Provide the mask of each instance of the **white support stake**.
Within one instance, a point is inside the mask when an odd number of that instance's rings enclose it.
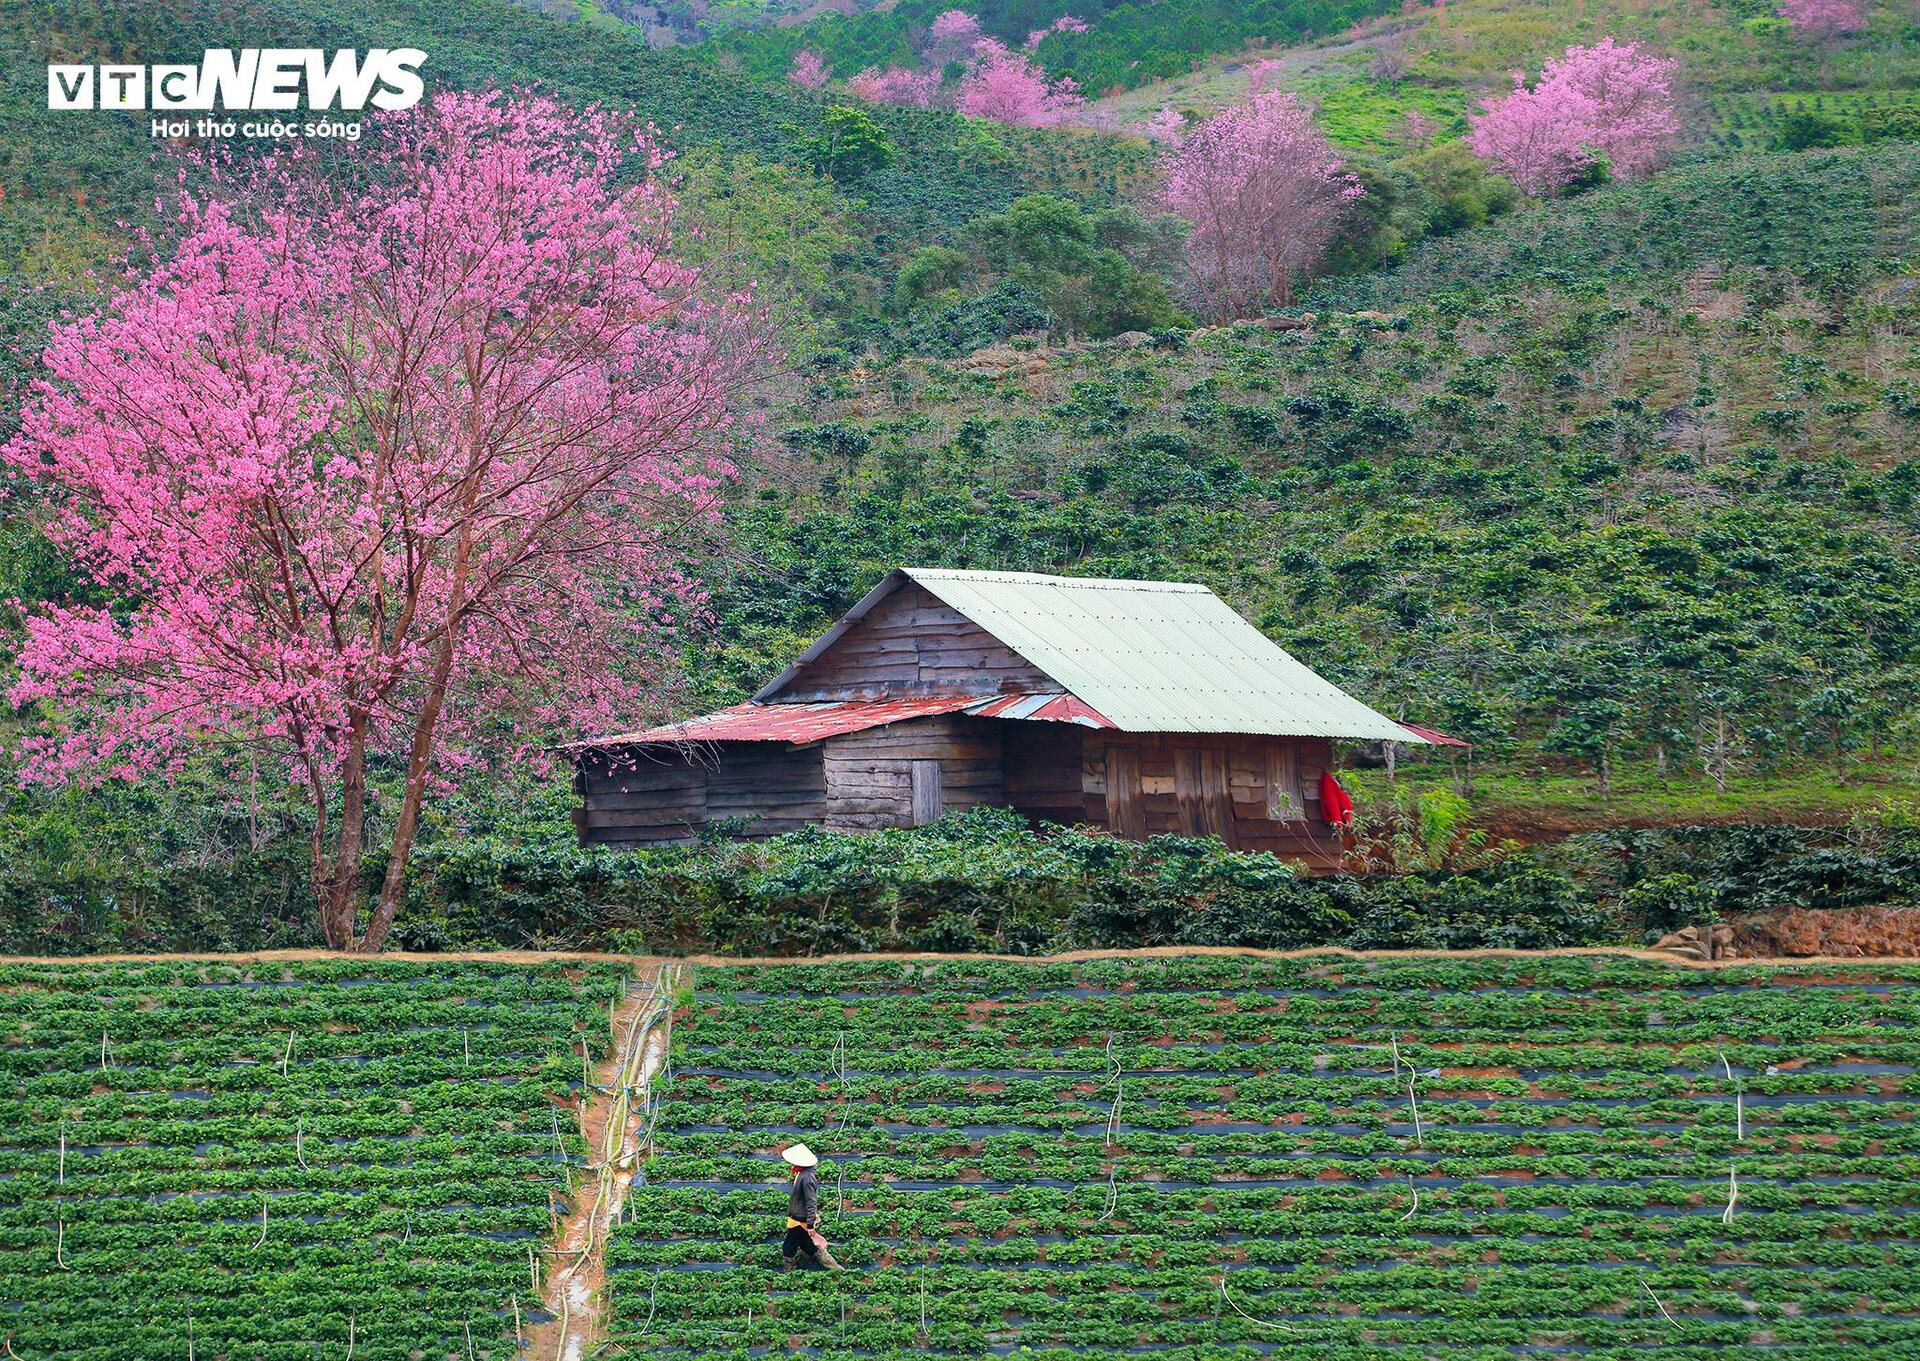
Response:
[[[1732,1073],[1730,1065],[1723,1050],[1718,1053],[1727,1077],[1734,1087],[1736,1118],[1736,1140],[1744,1143],[1743,1089],[1739,1079]]]
[[[1218,1279],[1220,1299],[1231,1307],[1244,1318],[1260,1327],[1270,1328],[1295,1334],[1301,1330],[1276,1322],[1260,1320],[1249,1314],[1236,1303],[1227,1292],[1225,1276],[1223,1272]]]
[[[1737,1177],[1737,1165],[1730,1165],[1729,1172],[1729,1199],[1722,1216],[1722,1222],[1729,1225],[1732,1223],[1738,1198]]]
[[[1678,1327],[1677,1321],[1673,1317],[1666,1309],[1664,1305],[1647,1284],[1643,1276],[1640,1280],[1641,1287],[1656,1305],[1662,1315],[1670,1325]]]

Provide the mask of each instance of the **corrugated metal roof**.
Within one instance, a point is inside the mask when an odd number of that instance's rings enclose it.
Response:
[[[751,701],[683,722],[568,744],[561,750],[625,746],[767,741],[804,744],[905,720],[962,712],[984,717],[1064,722],[1086,727],[1110,728],[1114,725],[1074,697],[1051,692],[1035,694],[1019,693],[982,698],[978,696],[766,704]]]
[[[1211,732],[1411,741],[1425,740],[1353,698],[1288,654],[1204,587],[1197,584],[1055,577],[1036,574],[908,568],[903,573],[1008,645],[1115,726],[1129,732]],[[879,588],[862,603],[861,614],[883,593]]]
[[[777,704],[746,703],[683,722],[569,744],[572,749],[659,744],[686,744],[723,741],[771,741],[804,744],[904,720],[957,712],[980,702],[976,696],[895,700]]]
[[[967,713],[983,717],[1044,721],[1064,722],[1091,728],[1112,729],[1115,725],[1101,714],[1074,696],[1051,693],[1002,695],[970,706]]]
[[[1435,745],[1471,749],[1475,744],[1422,725],[1404,722],[1400,725],[1427,742]]]

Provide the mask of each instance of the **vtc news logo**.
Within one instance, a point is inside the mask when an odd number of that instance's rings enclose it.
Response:
[[[359,110],[369,105],[382,110],[405,109],[420,100],[425,88],[417,70],[427,55],[417,48],[369,49],[364,56],[352,50],[270,49],[208,49],[199,64],[116,65],[56,64],[48,65],[48,108],[52,110],[209,111],[218,103],[225,110],[291,111],[303,107]]]

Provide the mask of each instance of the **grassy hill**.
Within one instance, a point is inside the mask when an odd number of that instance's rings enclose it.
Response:
[[[1802,105],[1837,115],[1844,136],[1858,135],[1852,124],[1862,109],[1912,102],[1920,95],[1920,25],[1904,4],[1871,4],[1867,32],[1826,44],[1807,45],[1771,19],[1776,7],[1767,0],[1592,1],[1572,6],[1550,0],[1456,0],[1404,9],[1307,44],[1228,49],[1189,72],[1115,92],[1095,101],[1092,112],[1122,127],[1164,107],[1208,115],[1244,96],[1248,63],[1272,60],[1272,83],[1308,97],[1336,142],[1357,151],[1390,152],[1408,145],[1404,115],[1413,109],[1436,121],[1442,138],[1463,130],[1465,116],[1485,94],[1503,92],[1514,69],[1533,71],[1572,42],[1593,42],[1604,36],[1644,42],[1676,57],[1689,98],[1690,143],[1704,150],[1756,149],[1773,143],[1784,111]]]
[[[143,216],[167,167],[143,116],[50,112],[45,107],[45,62],[195,60],[206,47],[283,45],[357,48],[414,45],[429,53],[423,72],[436,87],[537,85],[574,101],[614,100],[658,124],[670,146],[738,154],[808,172],[807,140],[819,134],[830,103],[781,81],[765,82],[675,53],[650,51],[637,28],[563,20],[502,0],[265,0],[261,2],[172,0],[129,6],[57,0],[29,22],[0,25],[0,186],[7,211],[0,218],[0,265],[24,278],[66,278],[107,257],[125,236],[119,224]],[[882,108],[871,111],[898,155],[893,165],[834,188],[870,261],[883,259],[1038,188],[1104,198],[1138,173],[1145,153],[1139,143],[1055,131],[1006,129],[987,134],[946,113]]]
[[[701,666],[713,701],[737,699],[898,561],[1205,580],[1291,649],[1391,712],[1448,728],[1521,762],[1570,760],[1591,772],[1636,760],[1721,778],[1816,760],[1846,765],[1916,740],[1910,698],[1920,677],[1920,463],[1920,289],[1896,272],[1915,247],[1909,204],[1920,181],[1920,147],[1900,146],[1721,161],[1522,214],[1424,247],[1399,269],[1326,287],[1309,330],[1279,332],[1255,324],[1053,348],[1026,341],[952,360],[906,358],[818,375],[779,423],[788,454],[734,510],[738,546],[753,566],[722,588],[720,642]]]

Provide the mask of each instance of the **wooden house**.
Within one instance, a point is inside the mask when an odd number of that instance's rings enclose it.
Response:
[[[738,836],[765,837],[813,823],[846,830],[912,826],[979,803],[1012,807],[1037,822],[1082,823],[1134,838],[1163,833],[1212,834],[1236,848],[1268,850],[1320,870],[1337,866],[1343,847],[1320,813],[1320,780],[1340,739],[1419,743],[1428,739],[1365,706],[1304,666],[1199,585],[912,568],[894,571],[749,703],[683,722],[572,745],[583,842],[632,846],[684,841],[723,819]]]

